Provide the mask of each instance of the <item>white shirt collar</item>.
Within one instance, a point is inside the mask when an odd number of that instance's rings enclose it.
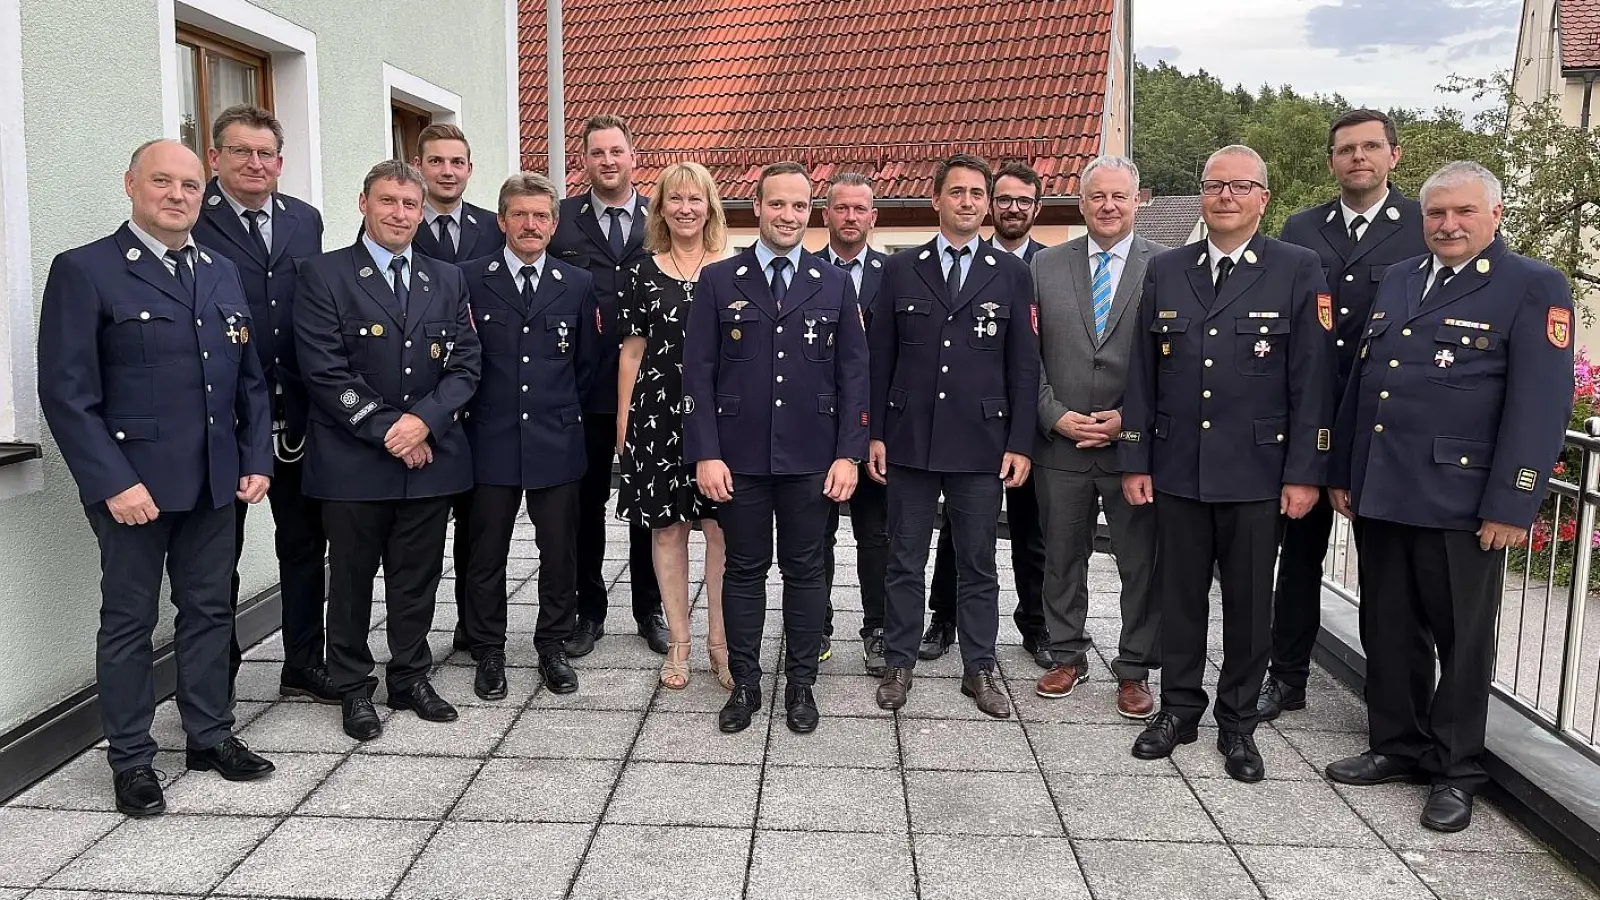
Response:
[[[1364,211],[1357,211],[1348,206],[1341,197],[1340,208],[1345,228],[1349,229],[1350,224],[1357,215],[1363,216],[1367,224],[1371,224],[1375,221],[1383,205],[1387,202],[1388,197],[1386,193],[1379,201]]]
[[[590,204],[597,218],[603,220],[606,210],[612,206],[602,200],[596,192],[590,191]],[[633,191],[623,204],[616,205],[627,215],[632,216],[635,211],[638,201],[637,191]]]
[[[766,245],[764,241],[758,240],[754,246],[754,251],[763,273],[769,271],[772,260],[779,255]],[[797,245],[782,255],[789,260],[791,276],[799,270],[801,251],[801,246]]]
[[[444,216],[451,218],[458,234],[460,233],[465,204],[461,202],[452,212],[446,213],[438,211],[425,201],[424,208],[425,221],[431,227],[439,217]]]
[[[1231,258],[1236,267],[1244,253],[1249,247],[1249,240],[1230,253],[1222,253],[1208,238],[1207,243],[1207,251],[1211,268],[1215,270],[1223,257]]]
[[[1113,258],[1126,261],[1131,250],[1131,245],[1135,234],[1131,232],[1108,250]],[[1087,237],[1086,241],[1087,251],[1091,259],[1103,250],[1093,237]]]
[[[146,248],[159,259],[163,259],[166,253],[173,249],[141,228],[130,218],[127,222],[128,227]],[[186,235],[186,240],[183,246],[192,250],[196,249],[196,244],[191,233]],[[192,254],[191,259],[191,266],[196,262]]]
[[[390,278],[389,266],[396,255],[376,242],[363,230],[362,241],[377,267],[386,279]],[[414,268],[414,260],[412,254],[412,245],[408,244],[406,248],[398,255],[405,258],[408,283],[410,271]]]
[[[998,251],[1011,254],[1019,259],[1025,259],[1025,256],[1032,244],[1032,239],[1028,238],[1023,241],[1016,250],[1009,250],[1001,244],[1000,240],[997,235],[990,237],[988,242],[991,247]]]
[[[513,277],[520,276],[524,267],[531,264],[536,272],[535,281],[541,280],[547,264],[547,253],[542,253],[532,264],[525,263],[508,247],[503,247],[502,252],[504,261]]]
[[[968,258],[974,258],[982,242],[980,238],[976,235],[963,245],[958,246],[951,243],[941,231],[936,237],[936,246],[941,262],[946,256],[946,249],[953,247],[964,247],[970,250]]]
[[[218,191],[227,203],[232,207],[236,216],[242,219],[244,214],[251,209],[245,206],[222,187],[219,180],[218,185]],[[270,194],[268,200],[257,210],[266,216],[270,222],[272,215],[272,204]]]

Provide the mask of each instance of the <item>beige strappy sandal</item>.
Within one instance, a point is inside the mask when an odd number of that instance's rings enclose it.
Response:
[[[708,642],[708,655],[713,673],[720,685],[726,690],[731,692],[735,686],[729,663],[727,646],[725,642],[714,644]]]
[[[660,683],[670,690],[681,690],[687,687],[690,675],[688,661],[690,642],[669,642],[667,655],[661,667]],[[675,658],[680,647],[682,651],[682,659]]]

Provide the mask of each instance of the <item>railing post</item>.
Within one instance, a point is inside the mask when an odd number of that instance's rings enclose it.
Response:
[[[1596,511],[1588,496],[1596,489],[1597,468],[1595,464],[1595,454],[1585,447],[1582,451],[1578,485],[1577,527],[1574,544],[1574,563],[1572,569],[1560,688],[1557,700],[1556,724],[1559,732],[1569,732],[1573,728],[1580,685],[1580,667],[1585,614],[1592,555],[1592,537],[1595,527]],[[1585,430],[1591,437],[1600,436],[1600,417],[1590,417],[1585,424]]]

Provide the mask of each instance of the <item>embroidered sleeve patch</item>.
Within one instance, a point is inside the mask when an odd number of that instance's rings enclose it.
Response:
[[[1118,436],[1118,441],[1135,442],[1140,442],[1141,433],[1137,431],[1125,431],[1120,432]]]
[[[349,418],[349,424],[353,426],[358,424],[365,418],[378,408],[377,402],[370,402]]]
[[[1317,436],[1317,450],[1323,452],[1328,452],[1331,448],[1331,434],[1330,429],[1318,429]]]
[[[1318,318],[1319,322],[1325,330],[1331,332],[1334,328],[1331,293],[1319,293],[1316,295]]]
[[[1030,305],[1031,321],[1033,333],[1037,336],[1039,333],[1039,322],[1038,305],[1035,303]]]
[[[1530,493],[1534,491],[1537,484],[1538,474],[1534,469],[1528,468],[1522,468],[1518,470],[1515,482],[1515,486],[1517,490]]]
[[[1560,307],[1550,307],[1547,314],[1547,337],[1551,344],[1559,349],[1566,349],[1570,345],[1571,337],[1571,310]]]
[[[869,423],[869,415],[867,411],[862,411],[860,414],[861,427],[867,427]]]
[[[597,306],[594,313],[596,334],[603,334],[603,326],[601,312]]]

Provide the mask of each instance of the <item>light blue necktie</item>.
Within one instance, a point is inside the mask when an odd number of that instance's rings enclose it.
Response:
[[[1112,255],[1108,250],[1095,254],[1095,267],[1092,279],[1092,298],[1097,340],[1103,337],[1108,320],[1112,299],[1111,275],[1109,265]]]

